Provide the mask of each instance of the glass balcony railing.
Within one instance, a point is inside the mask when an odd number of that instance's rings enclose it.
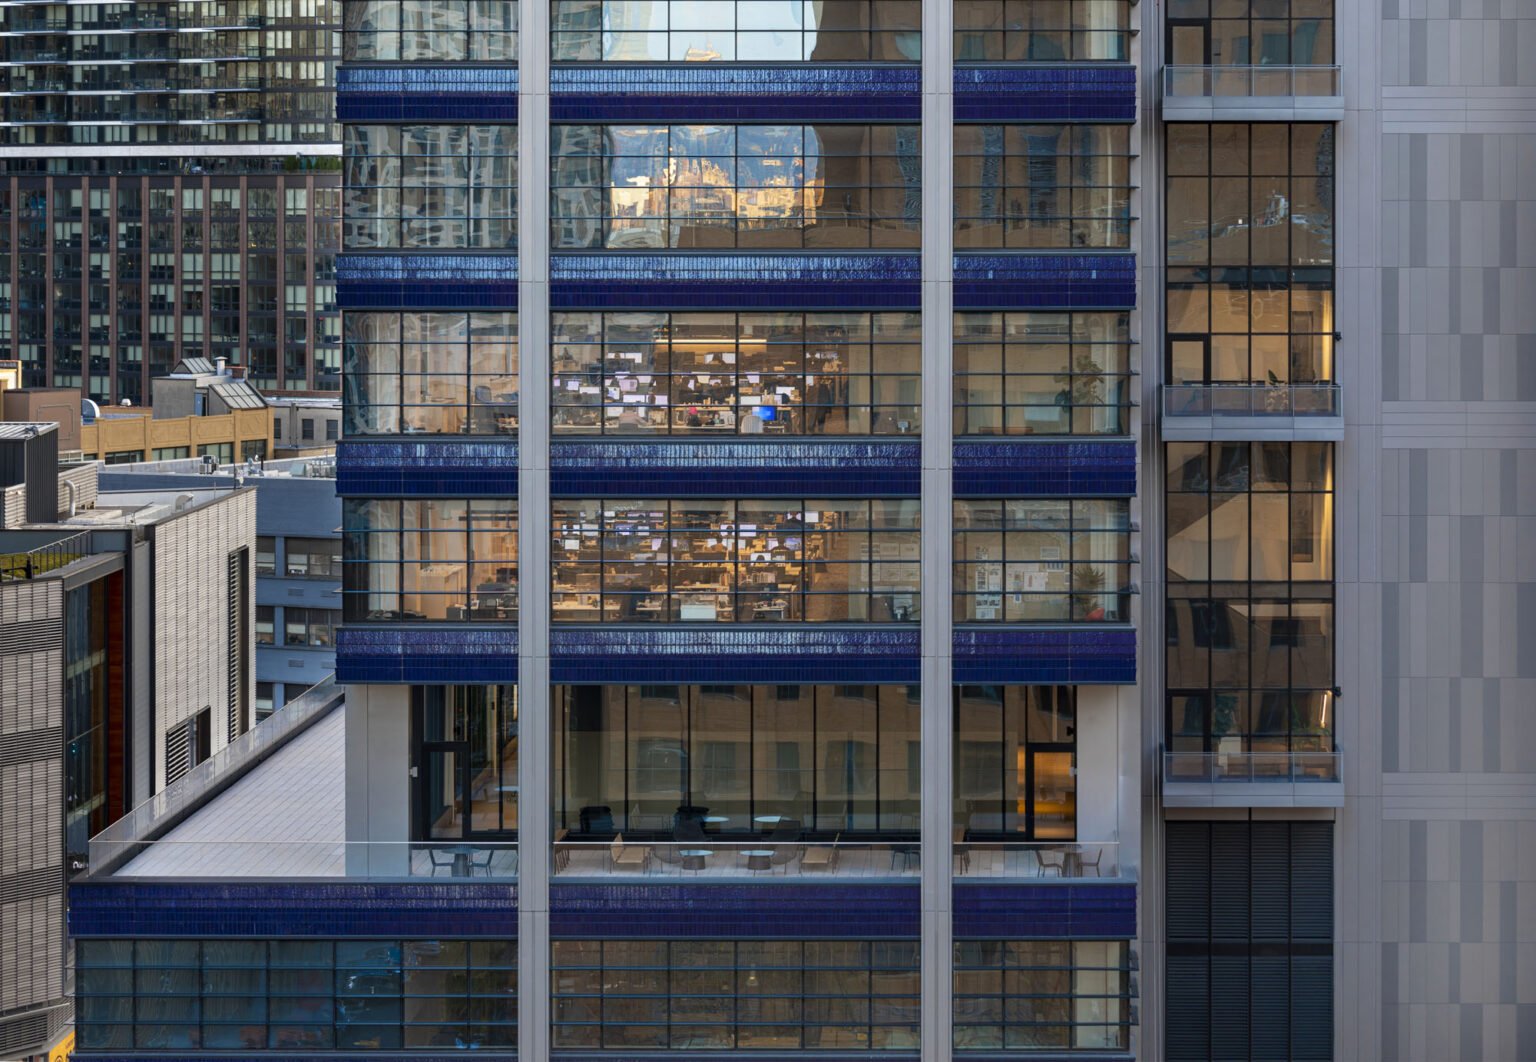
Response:
[[[1164,385],[1162,389],[1163,417],[1303,417],[1336,418],[1341,415],[1340,388],[1337,383],[1188,383]]]
[[[1337,783],[1341,780],[1340,765],[1341,753],[1335,749],[1328,751],[1190,752],[1163,750],[1163,775],[1165,783]]]
[[[1165,99],[1194,98],[1231,98],[1334,97],[1342,96],[1340,67],[1333,65],[1285,66],[1213,66],[1169,65],[1163,69],[1163,95]]]

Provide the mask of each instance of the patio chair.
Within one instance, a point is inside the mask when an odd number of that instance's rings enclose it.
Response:
[[[807,849],[801,859],[800,866],[802,873],[807,870],[824,870],[830,872],[836,869],[840,850],[839,845],[841,834],[837,833],[831,845],[818,845]]]
[[[1052,849],[1043,849],[1036,852],[1036,857],[1040,866],[1041,876],[1047,876],[1048,872],[1054,871],[1056,877],[1065,877],[1065,869],[1066,853],[1060,850]]]
[[[1085,851],[1079,853],[1078,864],[1081,871],[1091,868],[1095,877],[1101,876],[1100,870],[1100,866],[1103,854],[1103,848],[1095,848],[1092,860],[1086,858]]]
[[[650,850],[647,846],[633,845],[625,845],[622,834],[618,834],[610,844],[609,853],[611,870],[638,870],[643,873],[647,870],[650,859]]]
[[[427,852],[432,869],[432,876],[436,876],[439,869],[444,868],[448,869],[451,875],[454,864],[454,857],[452,853],[445,849],[435,846],[428,846]]]

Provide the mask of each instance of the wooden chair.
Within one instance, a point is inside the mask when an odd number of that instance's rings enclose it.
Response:
[[[618,834],[610,845],[610,868],[614,870],[633,870],[637,869],[643,873],[647,870],[650,859],[649,847],[636,845],[624,845],[622,834]]]
[[[837,833],[831,846],[822,845],[809,848],[804,854],[800,862],[801,873],[807,870],[821,870],[832,871],[836,869],[840,852],[839,845],[841,834]]]

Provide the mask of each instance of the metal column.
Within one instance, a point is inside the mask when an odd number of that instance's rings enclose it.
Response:
[[[922,760],[921,821],[921,1056],[925,1062],[949,1062],[953,1045],[952,845],[952,625],[951,598],[953,306],[953,4],[924,3],[922,27],[922,185],[921,260],[922,398],[921,487],[921,738]]]
[[[549,898],[551,866],[551,739],[549,663],[550,561],[549,437],[550,433],[549,312],[549,4],[543,0],[529,0],[521,4],[518,47],[519,69],[518,147],[519,151],[518,302],[519,352],[519,672],[518,1058],[536,1060],[550,1057]]]

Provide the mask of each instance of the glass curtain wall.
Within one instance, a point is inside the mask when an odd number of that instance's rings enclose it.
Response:
[[[1031,1051],[1070,1050],[1124,1051],[1128,1048],[1132,1000],[1128,944],[1121,941],[1018,940],[964,940],[955,942],[955,1012],[954,1047],[960,1051],[1013,1050]]]
[[[1334,490],[1332,445],[1325,443],[1168,443],[1166,509],[1168,746],[1175,774],[1231,773],[1283,775],[1295,769],[1332,772],[1331,756],[1306,757],[1307,753],[1332,753],[1336,711],[1334,660]]]
[[[914,434],[919,431],[920,375],[919,315],[915,313],[745,313],[585,312],[553,314],[553,431],[558,434],[651,435],[825,435]]]
[[[754,623],[803,622],[917,623],[919,586],[918,499],[727,500],[555,500],[552,504],[553,620],[557,623]]]
[[[437,841],[474,838],[515,840],[518,820],[518,703],[516,686],[441,686],[412,686],[412,751],[417,773],[412,782],[412,839]]]
[[[1327,124],[1221,124],[1167,125],[1167,384],[1231,383],[1283,385],[1325,382],[1334,380],[1334,126]]]
[[[519,364],[517,314],[506,312],[378,312],[349,312],[344,318],[345,432],[349,435],[440,434],[515,436],[518,424]]]
[[[343,499],[343,617],[346,622],[396,621],[491,621],[515,624],[517,616],[517,508],[515,499],[349,499]]]
[[[957,840],[1072,841],[1077,836],[1076,745],[1076,689],[1068,686],[962,686],[956,688],[954,701],[955,813]]]
[[[552,11],[552,59],[556,62],[794,62],[827,63],[864,62],[918,62],[921,49],[920,3],[915,0],[727,0],[708,3],[685,0],[638,2],[631,0],[554,0]]]
[[[960,250],[990,248],[1128,248],[1130,232],[1130,125],[1057,124],[1027,125],[955,125],[955,247]]]
[[[920,216],[920,131],[917,125],[812,124],[808,125],[552,125],[552,246],[556,249],[783,248],[917,248]]]
[[[954,618],[956,623],[1103,622],[1125,623],[1130,621],[1131,568],[1129,500],[1123,499],[991,499],[954,501]]]
[[[1176,65],[1205,66],[1276,66],[1329,65],[1334,63],[1334,0],[1170,0],[1166,9],[1169,63]]]
[[[956,313],[954,331],[955,407],[955,435],[1128,435],[1132,368],[1129,312],[1061,312],[1021,311],[1004,313]]]
[[[1128,62],[1132,0],[954,0],[954,56],[956,62]]]
[[[342,3],[343,61],[350,63],[415,62],[475,62],[516,63],[517,56],[518,3],[501,0],[346,0]]]
[[[690,818],[713,832],[751,834],[792,830],[805,837],[917,837],[920,772],[918,690],[907,686],[614,686],[557,686],[555,690],[555,827],[576,836],[603,839],[616,834],[666,840]]]

